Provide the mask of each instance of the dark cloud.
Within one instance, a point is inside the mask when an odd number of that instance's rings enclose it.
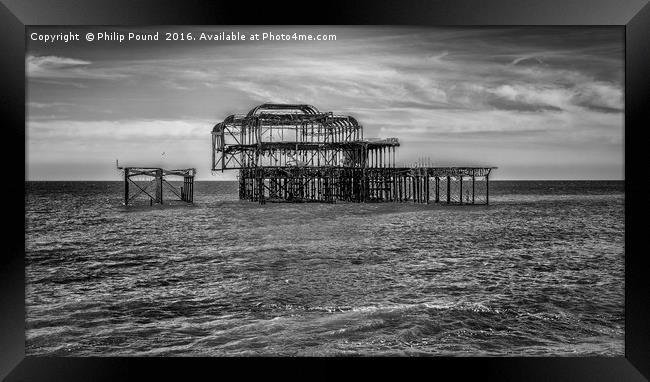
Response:
[[[551,105],[545,104],[539,104],[527,102],[520,102],[497,97],[492,97],[485,103],[488,105],[493,107],[497,109],[505,110],[509,110],[519,112],[541,112],[554,111],[558,112],[564,110],[559,107]]]

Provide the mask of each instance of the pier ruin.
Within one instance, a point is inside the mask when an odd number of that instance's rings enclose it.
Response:
[[[155,204],[159,205],[170,204],[176,201],[192,204],[194,200],[194,177],[197,171],[193,168],[169,170],[161,168],[149,167],[117,167],[124,172],[124,200],[123,204],[126,206],[134,204],[136,200],[143,201],[151,206]],[[179,188],[168,181],[169,176],[178,179],[182,177],[183,182]],[[176,198],[170,199],[164,198],[165,190]]]
[[[396,167],[396,151],[400,144],[397,138],[376,139],[364,138],[363,127],[352,117],[323,112],[310,105],[266,103],[255,107],[246,114],[233,114],[214,126],[212,133],[212,171],[239,170],[239,199],[262,203],[271,202],[400,202],[462,204],[489,204],[489,176],[494,167],[433,167],[417,165],[406,167]]]

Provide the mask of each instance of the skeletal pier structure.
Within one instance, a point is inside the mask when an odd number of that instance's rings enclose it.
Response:
[[[239,170],[239,199],[261,202],[400,202],[462,204],[489,204],[489,174],[494,167],[396,167],[396,150],[400,145],[397,138],[377,139],[364,138],[362,127],[353,117],[318,111],[314,106],[295,104],[263,104],[252,109],[246,114],[236,114],[215,125],[212,131],[212,171]]]
[[[196,171],[194,168],[169,170],[161,168],[147,167],[117,167],[124,172],[124,206],[132,205],[135,200],[148,200],[149,205],[157,204],[161,205],[175,201],[179,201],[187,203],[193,203],[194,185],[194,178]],[[172,184],[168,181],[168,177],[183,178],[182,186],[178,187]],[[164,198],[165,190],[170,194],[176,197],[171,199]]]

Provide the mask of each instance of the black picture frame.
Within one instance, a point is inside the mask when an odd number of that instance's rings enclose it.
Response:
[[[311,375],[336,378],[350,375],[340,367],[353,366],[357,375],[394,373],[404,379],[420,374],[428,378],[446,373],[452,379],[581,381],[612,380],[641,381],[650,379],[650,283],[645,274],[650,270],[643,244],[644,224],[645,208],[642,169],[646,150],[642,134],[650,125],[650,5],[647,0],[620,1],[614,0],[563,0],[529,1],[506,0],[371,1],[314,3],[269,3],[257,5],[239,1],[154,1],[2,0],[0,7],[1,80],[0,91],[5,147],[0,151],[5,168],[3,249],[0,259],[0,376],[10,380],[115,380],[172,378],[195,379],[204,373],[212,379],[234,371],[237,378],[247,377],[256,372],[263,376],[290,376],[307,378]],[[450,358],[400,359],[399,364],[393,359],[309,359],[309,371],[296,372],[295,360],[282,358],[263,359],[171,358],[75,358],[25,357],[25,322],[24,225],[20,225],[26,205],[19,203],[18,187],[12,181],[26,171],[17,162],[26,155],[25,110],[25,26],[34,25],[191,25],[277,24],[333,24],[462,26],[489,25],[495,26],[516,25],[618,25],[625,29],[625,356],[594,358],[565,357],[497,358]]]

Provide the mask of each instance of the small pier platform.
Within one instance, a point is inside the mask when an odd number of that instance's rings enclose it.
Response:
[[[175,169],[171,170],[153,167],[117,167],[124,172],[124,206],[132,205],[137,200],[143,201],[151,206],[156,205],[170,204],[170,202],[178,201],[190,204],[193,204],[194,186],[194,177],[197,171],[193,168],[183,169]],[[182,186],[178,187],[172,184],[168,181],[169,177],[178,179],[182,178]],[[167,194],[173,196],[170,198],[163,198],[167,189]]]

